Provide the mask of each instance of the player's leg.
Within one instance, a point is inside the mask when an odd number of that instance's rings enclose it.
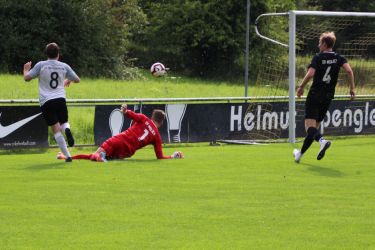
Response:
[[[302,147],[300,151],[295,149],[293,152],[294,157],[296,162],[299,163],[301,158],[311,145],[314,140],[317,130],[316,126],[317,126],[316,120],[312,119],[305,119],[305,127],[307,134],[304,140]]]
[[[73,135],[71,131],[69,122],[66,122],[62,124],[62,131],[64,131],[66,136],[67,140],[69,146],[72,147],[74,146],[75,142]]]
[[[65,133],[68,144],[71,147],[73,147],[75,142],[73,135],[71,131],[70,125],[68,121],[68,111],[66,103],[66,100],[63,98],[59,98],[58,101],[58,107],[56,107],[56,113],[57,111],[59,121],[61,125],[62,131]]]
[[[72,159],[82,160],[81,159],[91,160],[91,158],[93,154],[76,154],[78,155],[74,155],[73,154]]]
[[[326,150],[331,146],[331,142],[325,139],[322,134],[318,133],[315,138],[316,141],[320,143],[320,149],[317,156],[317,160],[321,160],[325,155]],[[318,126],[319,128],[319,124],[320,124],[319,122]]]
[[[105,150],[103,148],[99,147],[97,151],[95,153],[89,154],[79,154],[72,156],[72,159],[79,160],[83,159],[88,160],[100,162],[107,162]],[[66,158],[60,151],[57,156],[58,159],[64,159]]]
[[[59,123],[57,123],[53,125],[52,124],[51,128],[54,135],[55,140],[57,143],[62,152],[66,158],[65,161],[67,162],[71,162],[72,160],[71,155],[67,147],[67,145],[64,137],[62,133],[61,132],[61,128]]]
[[[301,154],[303,154],[306,152],[313,142],[315,138],[316,133],[318,132],[317,127],[317,123],[315,119],[305,119],[305,128],[307,133],[302,146],[301,150]]]
[[[321,133],[317,132],[316,137],[315,135],[315,140],[320,143],[320,149],[317,156],[317,160],[321,160],[325,155],[326,150],[331,146],[331,142],[325,139]],[[331,101],[332,100],[327,100],[326,102],[321,105],[321,109],[319,115],[317,126],[318,127],[320,126],[321,120],[322,122],[329,108]]]
[[[95,152],[96,153],[88,154],[79,154],[71,156],[72,159],[77,160],[85,160],[100,161],[104,161],[97,158],[101,157],[100,156],[100,154]],[[64,159],[68,158],[61,152],[58,152],[57,157],[57,159]]]
[[[107,161],[105,157],[106,154],[104,149],[100,147],[99,147],[95,153],[89,154],[78,154],[71,157],[74,159],[84,159],[101,162],[105,162]]]
[[[119,158],[118,155],[117,150],[119,147],[123,147],[116,138],[117,137],[112,137],[103,142],[102,144],[93,155],[92,160],[100,162],[107,162],[108,159]]]
[[[69,150],[67,148],[66,142],[64,137],[62,133],[61,132],[61,127],[59,121],[58,116],[55,110],[58,105],[57,106],[58,101],[55,100],[57,99],[53,99],[48,101],[41,107],[42,113],[42,114],[48,126],[50,126],[54,136],[55,140],[62,152],[66,157],[65,161],[67,162],[71,162],[72,160]]]
[[[318,113],[318,107],[317,102],[314,97],[314,96],[309,93],[305,103],[305,119],[304,124],[305,126],[306,134],[301,150],[294,149],[293,153],[295,161],[295,162],[299,163],[301,158],[311,145],[314,139],[314,135],[316,131],[316,120]]]
[[[99,147],[97,150],[92,156],[91,160],[101,162],[107,162],[107,155],[106,151],[103,147]]]
[[[78,159],[76,160],[84,159],[91,160],[91,159],[94,154],[79,154],[71,156],[72,159]],[[62,152],[58,152],[57,157],[57,159],[64,160],[67,158]]]

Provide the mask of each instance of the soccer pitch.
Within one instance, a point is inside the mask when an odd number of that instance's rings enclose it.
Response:
[[[54,159],[58,149],[51,149],[44,153],[22,154],[9,154],[4,150],[1,155],[0,180],[0,249],[7,249],[375,249],[375,201],[374,196],[375,184],[374,137],[359,137],[334,140],[324,159],[318,162],[315,158],[319,147],[315,142],[302,160],[301,164],[294,163],[290,144],[253,145],[249,146],[230,145],[212,146],[201,144],[182,147],[168,147],[164,149],[165,155],[177,150],[185,152],[185,160],[156,160],[151,147],[138,151],[132,159],[102,163],[81,160],[69,164]],[[91,149],[73,149],[73,153],[91,152]]]

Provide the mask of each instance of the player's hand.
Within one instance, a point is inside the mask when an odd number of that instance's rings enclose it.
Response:
[[[356,95],[355,90],[356,89],[350,89],[350,94],[351,98],[349,99],[354,100]]]
[[[297,90],[297,94],[296,92],[298,98],[299,98],[303,95],[304,91],[304,88],[302,86],[298,86]]]
[[[24,64],[24,71],[29,71],[31,68],[32,62],[30,61]]]
[[[71,83],[71,81],[67,79],[65,79],[64,82],[64,87],[69,87]]]
[[[122,104],[121,108],[121,112],[125,114],[127,110],[127,104]]]
[[[174,152],[171,156],[171,158],[175,159],[179,159],[184,158],[184,156],[182,152],[178,151]]]

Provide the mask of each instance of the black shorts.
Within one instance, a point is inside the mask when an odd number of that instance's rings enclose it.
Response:
[[[59,98],[55,99],[52,99],[48,101],[41,106],[42,114],[48,126],[50,126],[55,124],[59,122],[61,124],[66,123],[68,120],[68,112],[66,104],[66,100],[63,98]]]
[[[305,104],[305,119],[313,119],[319,122],[323,121],[329,108],[331,101],[332,100],[325,97],[322,97],[314,95],[308,95]]]

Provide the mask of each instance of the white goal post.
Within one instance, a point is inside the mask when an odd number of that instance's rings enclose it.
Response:
[[[296,121],[295,117],[296,107],[296,98],[295,94],[296,78],[296,19],[297,16],[317,16],[340,17],[364,17],[375,18],[375,12],[340,12],[318,11],[305,11],[293,10],[283,13],[268,13],[258,16],[255,22],[255,31],[258,36],[264,39],[273,43],[281,46],[288,47],[289,61],[289,70],[288,74],[289,88],[289,142],[294,144],[296,140],[295,125]],[[258,27],[258,23],[260,19],[268,16],[289,16],[288,22],[289,30],[289,39],[288,44],[281,42],[263,35],[259,32]],[[327,30],[322,30],[321,33],[322,33]]]

